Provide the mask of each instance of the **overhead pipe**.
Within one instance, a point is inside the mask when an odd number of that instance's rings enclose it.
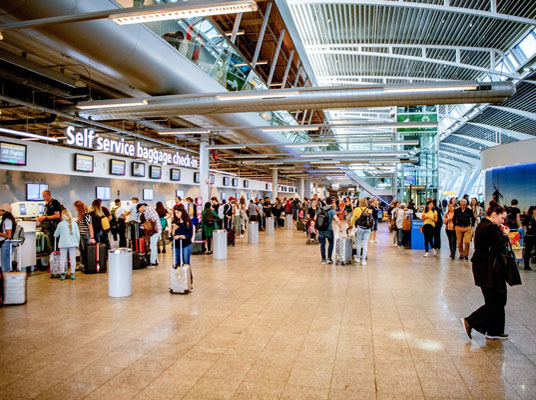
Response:
[[[0,120],[0,126],[10,126],[21,125],[40,124],[44,124],[53,123],[56,119],[58,115],[52,114],[46,117],[35,118],[21,119],[14,119]]]
[[[501,102],[516,92],[513,82],[501,82],[479,83],[475,81],[450,81],[448,82],[435,82],[347,87],[306,88],[214,93],[199,95],[177,95],[142,98],[133,98],[79,103],[80,115],[97,120],[104,120],[181,115],[197,115],[286,110],[292,110],[297,108],[314,109],[350,108],[367,107],[426,105],[471,103],[490,103]]]

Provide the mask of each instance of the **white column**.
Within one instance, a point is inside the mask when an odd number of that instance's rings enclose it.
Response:
[[[200,144],[200,196],[202,200],[203,204],[209,201],[209,183],[208,185],[209,177],[209,150],[205,149],[209,142],[203,140]]]
[[[278,169],[273,169],[272,191],[272,201],[276,201],[275,200],[278,195]]]
[[[319,195],[318,190],[318,185],[319,184],[315,183],[313,185],[313,195],[315,194]]]
[[[302,202],[304,198],[305,186],[305,182],[303,178],[300,179],[299,188],[299,193],[300,199]]]

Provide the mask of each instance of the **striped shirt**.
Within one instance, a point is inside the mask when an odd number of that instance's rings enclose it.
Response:
[[[92,218],[90,213],[89,212],[85,212],[81,219],[78,219],[77,222],[81,236],[89,236],[90,232],[89,229],[89,225],[93,224],[92,223]]]
[[[155,223],[157,232],[162,232],[162,226],[160,220],[160,218],[158,214],[154,208],[147,206],[146,206],[143,214],[145,215],[146,220],[151,220]]]

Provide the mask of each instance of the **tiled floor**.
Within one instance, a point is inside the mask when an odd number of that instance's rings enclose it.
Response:
[[[463,335],[458,319],[482,304],[481,292],[473,285],[470,263],[450,261],[447,254],[423,259],[421,251],[393,249],[385,231],[379,232],[380,243],[372,244],[367,267],[321,265],[318,246],[306,246],[304,238],[296,231],[279,230],[274,237],[260,233],[261,244],[249,245],[241,238],[226,261],[212,261],[211,256],[194,256],[195,291],[188,296],[170,295],[167,290],[170,253],[156,270],[133,271],[134,296],[116,300],[107,296],[107,275],[78,275],[76,281],[59,282],[42,275],[30,278],[28,305],[0,309],[0,398],[79,399],[277,399],[468,399],[536,398],[536,273],[521,272],[525,285],[510,290],[507,311],[508,342],[488,341],[477,333],[472,344]]]

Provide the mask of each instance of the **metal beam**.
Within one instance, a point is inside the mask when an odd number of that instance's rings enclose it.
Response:
[[[478,123],[467,121],[466,124],[468,125],[472,125],[480,127],[489,130],[499,133],[505,134],[516,139],[516,140],[520,140],[535,139],[536,136],[524,133],[509,129],[499,127],[486,124]]]
[[[469,156],[457,153],[452,152],[447,149],[441,147],[439,151],[452,157],[458,157],[469,163],[473,165],[477,165],[480,161],[480,160]]]
[[[471,169],[474,165],[470,163],[452,156],[450,153],[444,153],[446,152],[440,150],[439,153],[439,157],[448,160],[455,165],[459,165],[463,169],[467,170]]]
[[[449,66],[457,68],[467,69],[487,73],[494,74],[500,76],[505,76],[514,79],[519,79],[521,75],[515,74],[507,73],[493,69],[485,68],[473,65],[463,63],[420,56],[412,56],[408,55],[377,52],[358,50],[318,50],[314,49],[307,52],[310,54],[318,54],[323,55],[327,54],[340,55],[351,55],[373,57],[379,57],[422,62],[430,63]]]
[[[456,133],[452,133],[451,136],[461,138],[470,141],[474,142],[475,144],[479,144],[483,145],[487,147],[493,147],[498,145],[499,143],[492,141],[484,139],[482,139],[470,136]],[[450,144],[448,143],[444,143],[448,145]]]
[[[360,74],[359,76],[355,75],[344,75],[322,76],[322,75],[317,78],[319,82],[330,83],[345,83],[354,84],[359,83],[366,84],[370,84],[370,82],[364,82],[363,79],[378,79],[405,80],[410,82],[415,81],[431,81],[435,82],[446,81],[453,81],[453,79],[431,78],[427,77],[411,76],[406,75],[402,76],[384,75],[364,75]],[[352,81],[354,78],[357,82]]]
[[[267,5],[265,14],[264,15],[263,21],[259,35],[258,41],[255,50],[252,62],[252,70],[254,70],[256,66],[264,38],[265,33],[269,18],[272,6],[272,2],[269,2]]]
[[[235,44],[236,40],[243,13],[238,13],[235,18],[235,19],[231,36],[230,41],[231,39],[231,43]]]
[[[441,142],[440,145],[444,145],[449,146],[454,148],[477,156],[480,157],[480,154],[481,150],[477,149],[475,149],[459,145],[450,143],[445,143]]]
[[[286,67],[281,87],[284,89],[286,85],[287,81],[291,66],[292,66],[292,62],[294,55],[295,51],[293,48],[289,56],[287,67]]]
[[[489,105],[489,107],[521,116],[536,121],[536,113],[529,112],[509,107],[499,106],[493,105]]]
[[[419,9],[452,13],[469,15],[477,17],[488,18],[529,25],[536,25],[536,19],[527,18],[485,10],[450,6],[447,1],[442,5],[431,3],[420,3],[402,0],[395,1],[389,0],[287,0],[290,5],[305,4],[340,4],[355,5],[374,6],[393,7]]]
[[[302,69],[301,63],[301,59],[298,59],[297,66],[297,70],[294,83],[292,87],[296,87],[297,85],[298,84]]]
[[[267,83],[266,82],[267,87],[270,87],[277,64],[281,48],[285,33],[284,27],[281,31],[280,35],[273,58]]]
[[[419,49],[423,50],[430,49],[444,50],[463,51],[472,51],[490,53],[495,53],[504,58],[504,52],[498,48],[465,46],[443,45],[416,44],[396,43],[391,44],[379,43],[344,43],[340,44],[336,43],[331,43],[327,44],[323,43],[324,44],[311,44],[306,46],[306,50],[312,50],[353,49],[362,50],[363,47],[370,48],[388,48],[390,53],[394,48],[411,49]],[[426,51],[423,51],[423,56],[426,56]]]

